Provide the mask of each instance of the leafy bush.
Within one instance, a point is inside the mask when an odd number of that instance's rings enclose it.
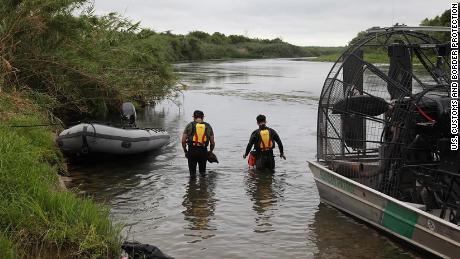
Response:
[[[101,17],[95,16],[87,0],[40,0],[28,1],[10,0],[0,6],[0,59],[2,64],[0,73],[4,88],[29,89],[49,96],[56,105],[51,109],[55,114],[68,121],[85,117],[100,116],[117,109],[123,100],[135,100],[143,102],[163,97],[172,92],[176,79],[163,46],[143,40],[145,31],[140,30],[139,24],[134,24],[114,14]]]

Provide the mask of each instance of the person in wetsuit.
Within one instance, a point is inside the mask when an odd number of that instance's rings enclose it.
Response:
[[[245,159],[251,151],[252,147],[255,146],[256,168],[259,169],[275,169],[275,162],[273,152],[274,147],[275,149],[275,141],[278,145],[279,149],[281,158],[285,159],[282,141],[276,131],[266,126],[266,117],[263,115],[258,115],[256,119],[258,124],[259,128],[252,133],[243,158]]]
[[[206,171],[207,155],[207,146],[210,145],[210,153],[214,150],[215,145],[214,136],[213,130],[210,124],[203,121],[204,115],[203,111],[195,110],[193,116],[194,120],[187,125],[183,133],[182,140],[182,145],[185,156],[188,160],[188,165],[191,178],[196,176],[196,168],[198,164],[200,174],[204,175]]]

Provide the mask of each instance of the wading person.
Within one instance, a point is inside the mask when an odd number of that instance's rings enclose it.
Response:
[[[259,128],[252,133],[243,158],[246,159],[251,150],[254,145],[255,150],[256,168],[260,170],[267,169],[275,169],[275,163],[273,151],[275,147],[275,141],[279,148],[281,158],[286,159],[285,155],[284,157],[283,145],[279,136],[275,130],[270,128],[266,126],[266,117],[263,115],[258,115],[256,119],[258,124]]]
[[[187,125],[183,133],[182,140],[182,145],[185,156],[188,160],[188,165],[191,178],[196,176],[196,168],[198,164],[200,174],[204,175],[206,171],[206,166],[208,154],[207,150],[207,146],[210,145],[210,152],[213,151],[215,146],[213,129],[210,124],[203,121],[204,117],[204,113],[202,111],[196,110],[193,115],[194,120]]]

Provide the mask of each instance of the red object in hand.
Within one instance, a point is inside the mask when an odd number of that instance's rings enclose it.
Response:
[[[252,153],[251,151],[248,157],[248,164],[250,167],[254,167],[256,164],[256,159],[254,155]]]

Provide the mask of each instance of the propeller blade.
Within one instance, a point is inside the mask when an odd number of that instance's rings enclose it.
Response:
[[[348,114],[352,113],[358,114],[362,114],[370,116],[377,116],[382,114],[389,110],[389,104],[382,98],[373,96],[363,95],[358,95],[347,98],[342,99],[334,104],[332,111],[332,114]]]

